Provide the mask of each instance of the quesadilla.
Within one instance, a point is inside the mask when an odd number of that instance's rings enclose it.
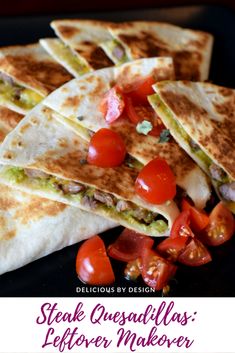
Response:
[[[59,89],[55,91],[44,100],[43,104],[59,113],[58,119],[83,138],[89,141],[91,136],[90,130],[94,132],[104,127],[108,127],[118,132],[122,137],[126,145],[128,153],[138,161],[144,165],[157,156],[164,158],[171,167],[176,177],[177,185],[184,189],[198,207],[203,208],[210,197],[210,188],[207,178],[203,172],[173,140],[168,139],[164,143],[154,136],[146,135],[137,132],[136,127],[126,116],[124,111],[122,118],[114,122],[116,123],[108,124],[100,110],[100,105],[105,95],[115,84],[120,87],[131,86],[147,77],[153,77],[156,82],[165,79],[163,78],[173,79],[174,75],[173,64],[171,58],[151,58],[139,60],[117,67],[100,70],[85,75],[79,79],[75,79],[66,84]]]
[[[165,235],[167,234],[179,212],[177,206],[173,200],[161,205],[155,205],[147,203],[135,193],[134,184],[140,170],[123,164],[115,168],[102,168],[86,163],[87,153],[89,144],[65,127],[52,115],[57,114],[40,103],[20,122],[13,132],[8,135],[4,141],[1,149],[0,160],[4,165],[0,172],[0,181],[7,184],[28,192],[86,210],[110,219],[124,226],[139,232],[154,236]]]
[[[71,79],[71,75],[62,66],[52,59],[42,47],[38,44],[30,44],[32,45],[18,46],[12,46],[0,48],[0,105],[4,106],[21,114],[24,114],[42,100],[45,96]]]
[[[172,57],[174,61],[176,76],[177,79],[199,80],[203,81],[208,79],[213,39],[212,35],[205,32],[185,29],[166,23],[140,21],[117,23],[89,20],[73,19],[71,20],[56,20],[50,23],[56,34],[65,45],[70,48],[77,57],[86,61],[88,66],[94,70],[112,65],[108,58],[115,64],[119,65],[125,62],[143,58],[162,56],[163,57]],[[49,43],[44,47],[54,54],[55,59],[59,53]],[[93,59],[98,57],[100,58],[98,63]],[[64,50],[61,46],[60,53]],[[69,54],[67,50],[67,58]]]
[[[210,177],[215,187],[220,198],[225,201],[231,210],[235,213],[235,156],[234,152],[235,144],[235,90],[218,86],[208,83],[197,83],[181,81],[175,82],[166,81],[166,82],[157,83],[154,88],[157,93],[149,98],[152,105],[175,139],[184,149]]]
[[[26,264],[46,255],[99,233],[116,226],[114,222],[61,203],[24,193],[11,187],[1,184],[0,199],[0,275],[26,265]],[[0,107],[0,143],[4,138],[19,122],[24,117],[17,113],[4,108]]]

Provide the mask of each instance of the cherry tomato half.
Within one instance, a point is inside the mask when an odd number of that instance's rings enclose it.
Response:
[[[150,95],[154,94],[154,89],[153,91],[152,85],[157,81],[151,76],[149,76],[144,79],[137,82],[133,85],[133,89],[132,90],[128,92],[128,96],[131,98],[134,103],[138,104],[142,104],[147,105],[148,103],[147,96]]]
[[[113,258],[121,261],[128,262],[136,259],[141,256],[142,252],[144,248],[152,248],[154,241],[153,239],[147,236],[128,229],[125,229],[117,239],[108,249],[108,255]]]
[[[186,237],[180,237],[174,238],[168,237],[170,238],[167,238],[158,244],[157,248],[157,252],[159,252],[162,256],[170,261],[174,261],[173,262],[177,261],[179,254],[185,249],[188,238]]]
[[[176,193],[176,186],[175,177],[171,169],[165,160],[159,158],[155,158],[146,165],[140,172],[136,180],[135,185],[135,190],[138,195],[146,201],[153,204],[161,204],[169,200],[173,199]]]
[[[105,95],[102,101],[101,101],[99,109],[104,116],[106,121],[110,124],[112,123],[120,117],[124,109],[125,105],[124,97],[121,90],[118,86],[115,86],[109,90]]]
[[[142,258],[142,276],[145,283],[156,290],[160,290],[164,288],[168,283],[172,276],[173,277],[177,269],[177,267],[171,263],[161,257],[154,251],[146,248],[143,253]]]
[[[184,210],[186,211],[181,212],[174,222],[171,231],[170,236],[172,239],[180,237],[183,237],[187,239],[189,236],[194,237],[194,235],[190,227],[190,214],[189,210]]]
[[[99,236],[94,236],[83,243],[79,249],[77,254],[76,261],[76,270],[77,274],[81,281],[88,284],[93,285],[108,285],[114,282],[115,278],[110,261],[107,255],[104,244],[102,240]]]
[[[194,238],[191,238],[190,242],[187,244],[183,252],[182,251],[178,257],[179,262],[188,266],[200,266],[205,264],[211,261],[212,259],[210,254],[206,247],[198,240]]]
[[[213,246],[217,246],[222,244],[231,238],[234,233],[234,218],[230,210],[220,201],[214,208],[209,216],[209,222],[208,226],[204,229],[200,235],[200,238],[203,243]]]
[[[115,167],[120,165],[124,161],[126,153],[126,148],[121,136],[117,133],[111,130],[106,128],[102,128],[95,133],[92,137],[89,146],[88,155],[87,160],[89,164],[95,165],[101,167]]]
[[[195,233],[199,232],[207,226],[209,222],[209,216],[203,211],[199,210],[195,207],[192,205],[191,205],[189,201],[185,199],[183,199],[182,202],[182,210],[185,211],[185,210],[189,210],[190,214],[190,227]]]

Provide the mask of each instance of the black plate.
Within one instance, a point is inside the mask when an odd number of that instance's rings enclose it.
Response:
[[[0,276],[0,296],[96,296],[103,295],[150,296],[160,295],[160,293],[147,293],[148,289],[140,282],[132,285],[122,277],[123,267],[120,263],[113,261],[113,265],[117,279],[115,285],[110,288],[111,294],[103,292],[102,287],[97,294],[97,288],[92,288],[83,284],[77,279],[75,271],[75,260],[78,244],[66,248],[42,259],[36,261],[18,270]],[[231,87],[235,86],[235,72],[234,68],[235,58],[235,14],[224,7],[200,6],[195,7],[184,7],[123,12],[87,14],[79,15],[79,17],[102,19],[113,21],[134,20],[155,20],[168,22],[182,26],[211,32],[215,37],[215,42],[213,54],[210,78],[215,83]],[[213,261],[209,264],[200,268],[191,268],[180,266],[175,279],[171,284],[171,290],[170,295],[175,296],[235,296],[235,237],[224,245],[212,250]],[[0,46],[7,45],[30,43],[47,36],[54,36],[49,26],[50,21],[55,18],[63,18],[63,15],[51,17],[3,18],[0,22]],[[120,233],[121,227],[103,234],[103,238],[108,245]],[[120,286],[127,289],[125,293],[120,294],[117,290]],[[78,17],[74,14],[66,17]]]

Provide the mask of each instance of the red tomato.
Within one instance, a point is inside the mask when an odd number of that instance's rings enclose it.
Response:
[[[116,120],[120,117],[124,109],[125,105],[124,97],[122,93],[122,92],[118,86],[115,86],[109,90],[105,95],[103,99],[100,104],[100,110],[104,116],[106,121],[110,124]]]
[[[102,128],[94,134],[90,141],[87,160],[89,164],[95,165],[101,167],[114,167],[118,166],[122,163],[125,158],[126,152],[126,148],[124,143],[120,135],[110,129]]]
[[[176,186],[175,177],[169,166],[165,160],[159,158],[155,158],[146,165],[140,172],[136,180],[135,185],[135,190],[138,195],[146,201],[153,204],[161,204],[169,200],[173,199],[176,193]]]
[[[127,115],[130,120],[130,121],[136,125],[144,120],[150,121],[152,124],[153,126],[154,124],[154,119],[156,118],[156,114],[153,109],[150,105],[142,105],[140,104],[134,105],[131,98],[127,96],[125,100],[126,102],[125,110]]]
[[[81,281],[88,284],[93,285],[108,285],[114,282],[115,278],[110,261],[107,255],[104,244],[102,240],[99,236],[94,236],[82,244],[78,251],[76,259],[76,270],[77,274]]]
[[[182,251],[178,257],[179,262],[188,266],[200,266],[205,264],[211,261],[212,259],[210,254],[206,247],[198,240],[194,238],[191,238],[190,242],[187,244],[183,252]]]
[[[145,283],[156,290],[160,290],[164,288],[168,283],[172,276],[173,277],[176,271],[177,267],[171,263],[161,257],[154,251],[146,248],[143,253],[142,260],[142,276]]]
[[[147,134],[155,137],[159,137],[161,133],[165,128],[165,127],[162,123],[160,126],[160,124],[158,125],[153,127],[153,129]]]
[[[209,222],[208,226],[204,229],[200,235],[202,242],[208,245],[215,246],[222,244],[231,238],[234,233],[234,218],[232,214],[221,201],[214,208],[209,216]]]
[[[134,281],[141,275],[142,267],[142,259],[140,258],[138,258],[134,260],[127,263],[124,273],[126,279],[129,280]]]
[[[145,235],[137,233],[134,231],[127,229],[125,229],[113,244],[109,247],[108,251],[108,255],[113,258],[121,261],[128,262],[136,259],[141,256],[142,252],[144,248],[152,248],[154,241],[153,239]]]
[[[209,222],[209,216],[203,211],[199,210],[195,207],[190,204],[190,202],[185,199],[183,199],[182,202],[182,211],[189,210],[190,214],[190,226],[195,233],[199,232],[207,226]]]
[[[157,252],[158,252],[163,256],[169,260],[174,262],[175,260],[176,262],[181,251],[185,249],[186,244],[188,240],[188,238],[186,237],[180,237],[172,239],[173,238],[169,237],[161,242],[157,247]]]
[[[190,214],[189,210],[184,210],[186,211],[181,212],[179,216],[176,219],[172,227],[170,237],[173,239],[180,237],[183,237],[187,239],[189,236],[194,237],[194,235],[190,228]]]
[[[148,104],[147,96],[150,95],[154,94],[154,89],[153,91],[152,85],[157,81],[151,76],[149,76],[142,80],[141,80],[134,85],[133,90],[128,92],[128,96],[130,96],[134,103],[139,104]]]

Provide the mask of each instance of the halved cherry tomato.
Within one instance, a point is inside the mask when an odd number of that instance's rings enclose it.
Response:
[[[139,104],[148,104],[147,96],[150,95],[152,95],[154,92],[152,85],[157,81],[151,76],[149,76],[144,79],[137,82],[133,85],[133,89],[132,90],[128,92],[128,96],[132,99],[134,103]]]
[[[120,88],[117,86],[115,86],[109,90],[105,95],[103,99],[100,104],[100,110],[104,116],[106,121],[110,124],[116,120],[120,117],[124,109],[125,105],[124,97],[122,92]]]
[[[78,251],[76,259],[76,270],[77,274],[81,281],[88,284],[93,285],[108,285],[114,282],[115,278],[110,261],[107,255],[104,244],[102,240],[99,236],[94,236],[82,244]]]
[[[230,210],[220,201],[214,208],[209,216],[209,222],[208,226],[204,229],[200,235],[200,238],[203,243],[213,246],[217,246],[222,244],[231,238],[234,233],[234,218]]]
[[[163,257],[168,259],[169,261],[173,261],[173,262],[177,261],[179,254],[185,249],[187,241],[188,241],[188,237],[179,237],[172,239],[174,238],[168,237],[170,238],[167,238],[158,244],[157,248],[157,252],[159,252]]]
[[[169,200],[173,199],[176,193],[176,186],[175,177],[171,169],[165,160],[159,158],[155,158],[146,165],[140,172],[136,180],[135,185],[135,190],[138,195],[145,200],[150,203],[157,204],[161,204]]]
[[[197,209],[197,208],[190,204],[190,202],[186,199],[184,198],[182,201],[182,211],[189,210],[190,214],[190,227],[195,233],[199,232],[206,227],[209,223],[209,216],[203,211]]]
[[[108,251],[108,255],[113,258],[121,261],[128,262],[136,259],[141,256],[142,252],[144,248],[152,248],[154,241],[153,239],[147,236],[128,229],[125,229],[113,244],[109,246]]]
[[[211,261],[212,259],[210,254],[206,247],[198,240],[194,238],[191,238],[190,242],[187,244],[183,252],[182,251],[178,257],[179,262],[188,266],[200,266],[205,264]]]
[[[189,236],[194,237],[194,235],[190,227],[190,214],[189,210],[184,210],[186,211],[181,212],[174,222],[171,230],[170,237],[173,239],[180,237],[183,237],[187,239]]]
[[[172,276],[173,277],[177,269],[177,267],[168,261],[159,256],[155,251],[146,248],[143,253],[142,260],[142,276],[145,283],[156,290],[160,290],[164,288],[168,283]]]
[[[134,260],[127,263],[124,273],[126,279],[129,280],[134,281],[141,275],[142,267],[142,259],[140,258],[138,258]]]
[[[124,143],[120,135],[114,131],[110,130],[111,129],[102,128],[95,133],[91,139],[89,146],[88,155],[87,160],[89,164],[95,165],[101,167],[115,167],[121,164],[125,158],[126,152],[126,148]]]
[[[130,97],[126,97],[125,102],[126,102],[125,109],[127,115],[131,122],[135,124],[136,125],[144,120],[150,121],[152,124],[153,125],[156,118],[156,114],[151,106],[149,105],[133,104],[132,100]]]

